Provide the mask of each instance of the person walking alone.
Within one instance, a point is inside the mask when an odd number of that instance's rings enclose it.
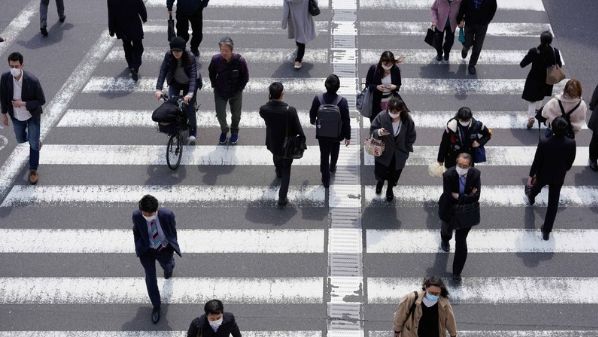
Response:
[[[492,21],[497,9],[497,0],[463,0],[456,20],[460,22],[458,27],[464,27],[465,31],[465,42],[461,54],[462,58],[466,59],[470,48],[473,47],[468,66],[468,72],[472,75],[476,75],[476,67],[480,53],[482,49],[489,23]]]
[[[594,91],[590,102],[589,107],[592,112],[591,116],[588,122],[588,127],[592,132],[592,137],[589,146],[589,167],[594,171],[598,171],[598,162],[597,164],[598,156],[598,84]]]
[[[479,202],[481,187],[480,171],[472,167],[472,157],[467,153],[460,153],[457,159],[457,165],[448,169],[443,175],[443,193],[440,198],[439,203],[439,215],[441,222],[441,249],[448,253],[450,249],[450,241],[455,230],[455,252],[452,269],[453,275],[453,281],[457,283],[461,283],[461,273],[464,267],[467,257],[467,236],[472,226],[479,223],[467,224],[474,222],[473,214],[469,214],[467,220],[456,216],[455,207],[466,205],[473,208],[477,207],[477,222],[479,222]]]
[[[306,44],[316,38],[315,24],[313,18],[308,10],[309,4],[309,0],[283,0],[283,6],[282,29],[288,29],[288,38],[295,40],[297,48],[296,55],[294,62],[294,69],[298,70],[302,68],[303,56],[304,58]]]
[[[538,144],[527,182],[526,194],[530,205],[534,205],[536,197],[544,186],[549,185],[548,202],[544,223],[541,228],[542,236],[543,240],[549,240],[549,235],[552,230],[558,209],[558,205],[560,197],[560,192],[565,179],[566,174],[571,168],[575,159],[576,153],[576,144],[575,140],[566,136],[569,129],[568,123],[564,117],[556,117],[552,122],[551,128],[553,133],[552,137],[542,139]]]
[[[43,90],[39,81],[35,76],[24,70],[24,60],[23,55],[17,52],[13,52],[8,57],[8,64],[10,71],[3,74],[0,79],[0,102],[2,117],[2,125],[9,126],[9,116],[14,126],[13,127],[16,139],[18,143],[29,142],[29,170],[28,179],[29,183],[33,185],[37,184],[39,177],[38,170],[41,145],[40,137],[41,133],[41,115],[43,111],[42,107],[45,103],[45,98]]]
[[[48,35],[47,25],[48,9],[49,4],[50,0],[40,0],[40,31],[43,37],[47,37]],[[56,0],[57,11],[59,18],[59,23],[64,23],[66,19],[65,11],[64,2],[63,0]]]
[[[395,59],[394,54],[390,51],[384,51],[381,55],[378,63],[370,66],[366,76],[366,87],[369,87],[370,92],[373,92],[372,99],[372,107],[370,119],[371,123],[379,112],[387,110],[387,105],[391,97],[397,96],[401,86],[401,73],[398,64],[399,60]]]
[[[321,182],[328,189],[330,181],[330,173],[336,172],[336,168],[340,147],[340,142],[344,139],[345,147],[350,145],[351,132],[349,108],[347,100],[336,93],[340,87],[340,79],[334,74],[330,74],[325,81],[326,92],[315,97],[310,110],[310,123],[315,126],[318,121],[316,135],[320,150],[320,169],[322,177]],[[319,135],[319,131],[324,129],[336,131],[336,136],[323,135]],[[318,115],[326,113],[326,117]],[[331,115],[337,118],[330,118]],[[321,106],[323,111],[320,111]]]
[[[183,38],[187,43],[189,40],[189,23],[191,23],[192,35],[190,43],[190,49],[192,54],[196,57],[200,57],[199,47],[203,39],[203,10],[208,4],[209,0],[177,0],[176,21],[176,26],[177,36]],[[171,16],[175,0],[167,0],[167,9],[170,17]]]
[[[453,310],[448,298],[449,293],[441,278],[434,276],[425,278],[423,284],[421,291],[414,291],[403,296],[397,308],[394,313],[393,325],[394,331],[394,337],[446,337],[448,331],[450,337],[457,337],[457,328]]]
[[[580,82],[575,79],[571,79],[565,84],[562,94],[556,95],[545,104],[542,111],[542,115],[546,120],[545,124],[550,128],[554,119],[560,116],[564,117],[568,124],[568,129],[567,136],[573,138],[581,130],[585,123],[587,111],[587,106],[585,102],[582,98],[582,87]],[[550,136],[551,134],[550,130],[548,130],[546,135]]]
[[[228,337],[232,335],[232,337],[242,337],[242,336],[233,314],[224,311],[223,303],[219,300],[213,299],[205,303],[204,308],[204,314],[194,319],[190,325],[187,333],[187,337]]]
[[[553,85],[546,84],[546,75],[548,67],[555,64],[562,68],[562,62],[559,50],[551,46],[553,38],[552,34],[548,31],[543,31],[540,36],[540,46],[531,48],[521,62],[520,65],[523,68],[531,63],[531,68],[527,76],[522,96],[524,100],[528,101],[528,116],[527,129],[531,129],[535,122],[536,110],[540,108],[544,97],[548,96],[552,96],[553,89]]]
[[[436,47],[437,54],[436,59],[438,61],[449,61],[450,52],[454,42],[455,31],[457,27],[457,15],[458,15],[462,0],[435,0],[431,7],[432,21],[432,29],[435,30],[437,40]]]
[[[219,144],[223,145],[227,143],[229,129],[231,132],[230,145],[236,145],[239,138],[239,125],[241,117],[242,103],[242,93],[249,80],[248,68],[245,59],[239,54],[233,52],[234,45],[233,40],[229,37],[224,37],[219,42],[220,53],[213,56],[208,68],[211,84],[214,89],[214,95],[216,115],[221,129],[221,133],[219,139]],[[226,106],[227,102],[230,106],[231,116],[231,124],[229,128],[226,117]]]
[[[152,322],[155,324],[160,320],[160,312],[161,300],[157,280],[155,261],[158,261],[160,265],[164,270],[164,279],[171,279],[175,265],[174,252],[181,256],[179,245],[177,239],[175,216],[171,210],[164,208],[159,208],[158,200],[151,195],[145,195],[139,202],[139,208],[133,212],[132,216],[135,251],[145,272],[145,281],[149,297],[153,306],[151,317]]]
[[[266,139],[265,143],[267,148],[272,154],[275,167],[276,177],[281,179],[281,183],[279,193],[278,206],[283,207],[288,204],[288,200],[287,195],[290,181],[291,167],[293,159],[285,157],[284,141],[286,137],[299,137],[306,138],[299,120],[296,109],[283,101],[284,91],[283,83],[275,82],[269,86],[269,97],[270,101],[266,104],[260,107],[259,114],[264,119],[266,126]]]
[[[142,22],[147,22],[147,12],[143,0],[108,0],[108,19],[109,35],[112,36],[116,35],[117,38],[122,40],[125,57],[131,75],[133,80],[137,82],[139,69],[142,63],[142,56],[144,49],[142,42],[144,35]]]
[[[371,124],[370,133],[374,138],[382,139],[385,145],[385,149],[381,156],[375,158],[375,167],[374,171],[377,182],[375,191],[376,195],[381,193],[385,181],[389,181],[386,192],[386,200],[389,202],[394,199],[393,187],[396,186],[410,153],[413,152],[413,145],[416,139],[415,125],[409,114],[409,110],[403,101],[397,97],[393,97],[389,100],[387,111],[379,113]]]

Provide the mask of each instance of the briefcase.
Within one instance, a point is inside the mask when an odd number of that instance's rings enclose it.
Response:
[[[169,20],[168,18],[167,24],[168,30],[167,28],[168,39],[169,43],[176,35],[175,30],[175,22],[171,15],[169,15]]]

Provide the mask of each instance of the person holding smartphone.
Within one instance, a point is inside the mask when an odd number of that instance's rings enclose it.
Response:
[[[401,85],[401,75],[398,65],[401,61],[401,59],[397,60],[391,51],[384,51],[381,56],[378,64],[372,65],[369,69],[366,78],[366,85],[373,94],[372,104],[372,113],[370,117],[370,121],[373,121],[380,111],[385,111],[387,107],[389,100],[392,96],[397,96]]]

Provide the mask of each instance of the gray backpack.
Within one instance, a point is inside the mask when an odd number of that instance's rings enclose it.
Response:
[[[324,102],[323,93],[317,96],[320,103],[316,118],[316,136],[319,137],[333,138],[337,139],[341,136],[342,122],[340,112],[338,105],[342,98],[342,96],[338,95],[335,101],[329,105]]]

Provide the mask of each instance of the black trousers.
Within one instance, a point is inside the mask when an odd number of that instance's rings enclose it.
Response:
[[[393,157],[389,165],[390,166],[386,166],[375,160],[374,174],[377,181],[383,181],[388,180],[388,187],[391,188],[397,185],[397,184],[402,172],[402,169],[395,169],[396,163],[396,156]]]
[[[324,138],[318,140],[320,152],[320,170],[322,177],[322,182],[330,182],[330,168],[336,166],[338,159],[340,148],[340,141],[333,139],[328,139]]]
[[[297,48],[297,54],[295,60],[295,61],[300,62],[302,62],[303,56],[304,58],[306,44],[296,42]]]
[[[531,189],[530,194],[534,197],[538,195],[544,186],[549,185],[549,189],[548,202],[547,209],[543,226],[542,231],[550,233],[552,230],[558,209],[558,205],[560,197],[560,193],[562,186],[561,184],[549,184],[537,181]]]
[[[450,24],[447,19],[447,25],[446,23],[443,33],[436,28],[436,48],[438,56],[442,54],[444,50],[444,54],[449,54],[451,50],[454,43],[454,39],[455,35],[451,28]],[[442,43],[444,38],[444,44]]]
[[[476,66],[480,53],[482,49],[488,27],[488,24],[466,24],[464,29],[465,31],[465,41],[464,48],[468,49],[473,47],[469,62],[469,66]]]
[[[190,15],[181,13],[177,10],[176,17],[176,24],[177,36],[182,37],[185,41],[189,41],[189,22],[191,23],[192,35],[190,45],[190,50],[193,51],[198,50],[199,46],[203,39],[203,8],[200,8],[194,13]]]
[[[593,132],[591,140],[589,146],[589,157],[590,161],[596,162],[598,159],[598,132]]]
[[[138,70],[142,63],[142,56],[144,49],[141,38],[137,40],[133,40],[122,38],[123,47],[126,61],[127,61],[128,67],[133,69]]]
[[[277,175],[280,175],[281,181],[279,192],[279,199],[283,199],[287,197],[288,190],[290,181],[291,167],[293,159],[288,159],[281,156],[273,155],[273,160],[276,170]]]
[[[455,250],[453,264],[453,274],[460,275],[464,267],[465,263],[467,259],[467,237],[471,227],[467,228],[455,230]],[[444,241],[450,241],[453,234],[453,230],[450,224],[444,221],[441,221],[441,239]]]
[[[174,251],[172,247],[168,246],[159,251],[151,249],[139,258],[145,272],[145,281],[149,297],[154,308],[159,308],[161,303],[160,294],[157,282],[157,275],[155,262],[158,261],[160,265],[164,270],[164,272],[172,272],[175,266],[174,255],[173,257]]]

